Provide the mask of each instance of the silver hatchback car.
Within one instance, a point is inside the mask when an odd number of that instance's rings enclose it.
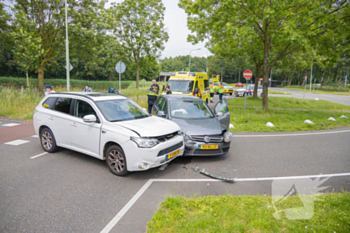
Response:
[[[152,114],[169,119],[175,122],[180,126],[182,134],[184,135],[185,149],[185,155],[190,156],[213,156],[227,154],[230,148],[230,143],[232,139],[232,134],[229,130],[230,116],[226,100],[219,101],[215,107],[213,112],[203,100],[197,97],[170,95],[159,96],[152,109]]]

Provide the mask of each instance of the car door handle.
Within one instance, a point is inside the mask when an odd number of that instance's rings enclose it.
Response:
[[[76,123],[72,123],[71,126],[76,127]]]

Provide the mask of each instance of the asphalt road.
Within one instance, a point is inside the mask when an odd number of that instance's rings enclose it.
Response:
[[[16,145],[0,144],[0,232],[101,232],[122,209],[124,214],[116,224],[112,224],[111,232],[145,232],[147,223],[156,211],[158,206],[167,196],[180,195],[188,196],[217,195],[230,193],[234,195],[254,194],[271,195],[272,180],[256,181],[246,181],[242,178],[261,178],[350,173],[350,128],[338,130],[302,133],[298,132],[288,133],[236,133],[231,145],[231,150],[227,155],[216,157],[184,157],[176,159],[163,170],[156,168],[148,171],[131,173],[125,177],[118,177],[109,172],[105,162],[79,153],[63,149],[53,154],[44,154],[38,138],[18,135],[23,144]],[[350,190],[350,176],[331,177],[323,185],[330,186],[326,191]],[[216,175],[231,178],[240,178],[241,182],[227,183],[211,179],[195,171],[197,167]],[[0,135],[10,128],[19,126],[2,126],[12,122],[10,119],[0,118]],[[134,204],[129,206],[131,200],[135,200]],[[19,120],[14,124],[23,124]],[[224,98],[235,98],[229,95]]]

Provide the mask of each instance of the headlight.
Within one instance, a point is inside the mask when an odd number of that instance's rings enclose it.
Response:
[[[230,131],[226,131],[228,132],[225,132],[224,136],[224,140],[225,142],[229,142],[232,141],[233,137],[232,133]]]
[[[141,138],[135,137],[131,137],[130,139],[135,142],[138,146],[140,148],[151,148],[155,146],[160,143],[159,142],[158,139]]]
[[[192,146],[196,143],[194,142],[193,142],[190,136],[184,133],[183,132],[185,145],[190,146]]]

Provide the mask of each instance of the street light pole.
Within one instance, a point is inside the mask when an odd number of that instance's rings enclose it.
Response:
[[[70,90],[70,70],[69,53],[69,48],[68,33],[68,29],[67,12],[67,0],[65,0],[65,15],[66,31],[66,71],[67,87],[67,92],[71,91]]]
[[[202,48],[197,48],[199,49],[195,49],[190,51],[189,64],[189,72],[190,74],[190,70],[191,56],[191,52],[196,50],[200,50]]]

